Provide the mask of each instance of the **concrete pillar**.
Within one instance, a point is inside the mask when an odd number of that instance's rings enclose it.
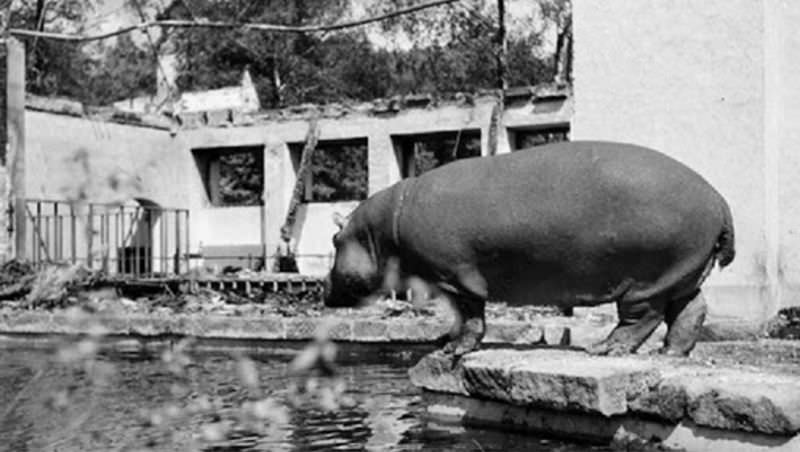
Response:
[[[376,121],[375,126],[371,127],[370,133],[368,137],[368,194],[371,195],[382,189],[387,187],[400,180],[402,176],[398,163],[397,155],[390,134],[385,127],[381,127],[382,122]]]
[[[6,41],[6,96],[7,148],[3,153],[2,165],[10,165],[10,186],[7,192],[14,205],[13,246],[12,255],[21,258],[26,256],[26,225],[25,204],[24,200],[26,195],[25,160],[25,52],[23,43],[12,37],[8,37]]]
[[[264,204],[263,236],[268,255],[273,255],[280,239],[280,230],[285,220],[289,201],[294,183],[294,178],[287,173],[293,173],[288,146],[282,142],[273,141],[265,143],[263,164],[264,172],[263,200]]]

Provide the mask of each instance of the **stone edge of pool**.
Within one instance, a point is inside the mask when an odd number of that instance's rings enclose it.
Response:
[[[51,311],[0,309],[0,334],[87,334],[92,327],[99,325],[107,335],[146,337],[170,335],[217,339],[272,340],[312,340],[321,326],[326,326],[330,338],[337,341],[368,343],[403,342],[429,342],[447,332],[451,326],[447,320],[434,317],[394,317],[382,318],[359,314],[355,311],[339,315],[285,317],[276,315],[240,316],[213,314],[189,314],[97,313],[77,319],[72,317],[65,311]],[[613,323],[588,316],[570,317],[550,317],[542,316],[529,321],[488,320],[485,343],[514,345],[545,344],[583,347],[604,338],[613,327]],[[709,319],[704,326],[701,340],[712,341],[741,340],[753,340],[763,336],[764,327],[760,324],[732,319]],[[665,331],[663,324],[647,343],[659,344]]]
[[[796,376],[724,367],[711,367],[676,359],[640,356],[622,357],[593,357],[574,350],[534,349],[530,350],[488,350],[469,353],[453,368],[452,361],[433,351],[408,371],[412,384],[426,390],[430,416],[438,421],[540,433],[587,441],[613,444],[625,450],[655,443],[667,450],[800,451],[800,379]]]

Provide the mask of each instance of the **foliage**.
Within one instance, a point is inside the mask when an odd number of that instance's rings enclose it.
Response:
[[[129,35],[123,35],[114,42],[87,44],[79,44],[45,39],[25,38],[27,62],[27,90],[31,93],[44,96],[61,96],[79,99],[88,104],[101,105],[125,98],[152,92],[155,87],[155,72],[152,54],[137,46]],[[20,0],[11,14],[11,26],[17,28],[45,30],[51,32],[81,33],[85,31],[86,20],[94,10],[95,1],[75,0],[54,1]]]
[[[411,138],[401,142],[401,148],[406,160],[404,167],[408,176],[418,175],[450,162],[460,159],[480,156],[481,150],[480,134],[472,132],[457,132],[459,133],[438,134]]]
[[[302,35],[257,33],[233,30],[183,29],[177,31],[171,40],[180,61],[178,84],[182,90],[199,90],[237,84],[244,68],[250,69],[263,106],[275,107],[308,102],[322,103],[346,100],[364,100],[418,92],[441,92],[472,91],[496,86],[495,53],[496,13],[481,0],[464,4],[460,2],[427,12],[403,16],[383,23],[379,28],[359,28],[327,34]],[[175,18],[202,17],[211,20],[227,21],[245,18],[249,21],[296,25],[329,23],[348,12],[350,2],[343,0],[326,0],[322,3],[299,0],[271,0],[262,2],[210,0],[194,0],[191,10],[176,8],[169,13]],[[508,79],[511,85],[527,85],[551,80],[554,72],[553,57],[538,57],[535,51],[543,45],[542,31],[533,30],[510,37],[508,45],[509,65]],[[391,42],[401,33],[412,37],[412,47],[406,48],[377,47],[373,42],[376,33]],[[418,2],[368,2],[367,14],[376,14]],[[546,20],[555,20],[563,9],[564,0],[544,0],[548,5]]]
[[[367,165],[367,144],[354,144],[350,143],[341,145],[320,143],[312,155],[311,164],[312,191],[311,200],[325,202],[351,200],[361,200],[366,198],[368,188]]]
[[[88,103],[101,105],[124,99],[153,94],[156,86],[156,76],[157,66],[154,60],[152,52],[138,46],[129,35],[122,35],[117,38],[116,44],[106,46],[103,57],[91,65],[86,85],[88,96]]]
[[[497,86],[496,55],[497,12],[494,0],[475,0],[458,2],[414,14],[397,17],[375,25],[328,33],[305,34],[256,32],[233,29],[186,28],[167,30],[155,44],[160,52],[177,54],[179,60],[178,87],[183,90],[202,90],[238,84],[243,70],[249,68],[263,106],[274,107],[310,102],[321,103],[346,100],[363,100],[417,92],[471,91]],[[28,90],[34,94],[74,97],[90,104],[102,104],[155,91],[156,64],[148,44],[136,42],[128,34],[113,41],[83,45],[27,37],[28,59]],[[217,21],[242,21],[297,25],[332,23],[354,15],[374,15],[420,2],[416,0],[356,2],[352,0],[262,0],[193,0],[186,2],[176,0],[168,3],[158,17]],[[544,26],[517,27],[508,37],[508,81],[510,86],[541,83],[553,79],[556,61],[544,51],[543,33],[551,26],[562,32],[568,23],[571,10],[569,0],[540,0],[530,3],[544,19]],[[98,1],[72,0],[59,1],[19,0],[12,16],[12,27],[80,33]],[[377,46],[376,40],[392,43],[405,36],[410,46]],[[137,0],[149,10],[165,4],[155,0]],[[136,10],[130,1],[125,4],[132,15]],[[354,13],[353,5],[362,6]]]
[[[219,156],[220,166],[220,179],[219,186],[220,204],[233,206],[252,205],[260,205],[262,201],[263,183],[263,160],[260,152],[251,152],[253,151],[222,155]]]

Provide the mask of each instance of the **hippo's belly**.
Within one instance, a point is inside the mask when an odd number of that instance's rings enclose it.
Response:
[[[486,282],[489,298],[517,306],[526,305],[591,306],[616,301],[631,288],[641,289],[655,283],[659,277],[670,270],[674,263],[666,262],[662,256],[644,254],[633,262],[623,255],[610,259],[592,259],[585,256],[573,259],[568,258],[555,262],[533,262],[517,256],[496,259],[491,264],[479,266],[481,275]]]

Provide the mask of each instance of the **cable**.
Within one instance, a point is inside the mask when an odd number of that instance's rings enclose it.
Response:
[[[250,23],[172,20],[155,20],[124,27],[113,31],[94,35],[80,35],[49,32],[39,32],[31,30],[13,28],[9,30],[9,34],[20,37],[35,37],[80,43],[105,39],[137,30],[142,30],[154,27],[175,28],[190,28],[194,27],[224,29],[240,28],[246,30],[286,33],[305,33],[324,32],[356,27],[423,10],[451,3],[457,2],[462,0],[439,0],[397,10],[392,12],[369,18],[329,25],[293,26],[259,23]]]

